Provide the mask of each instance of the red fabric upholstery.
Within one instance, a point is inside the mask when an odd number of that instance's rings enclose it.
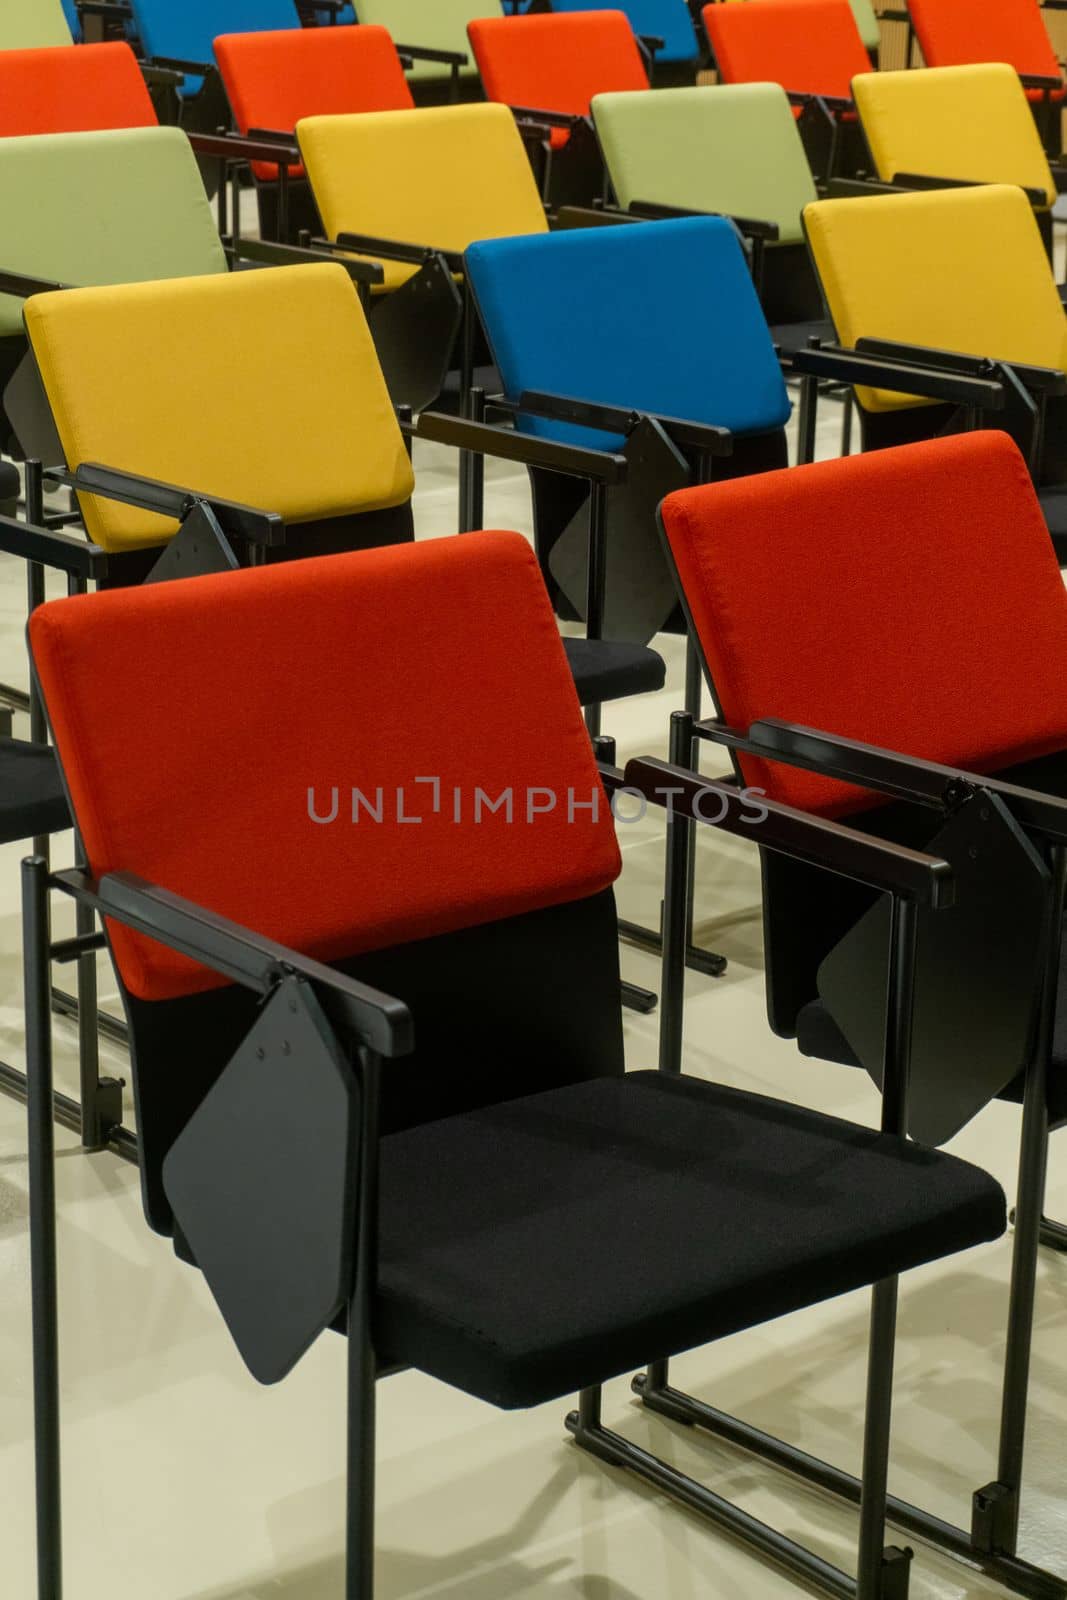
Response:
[[[54,133],[98,131],[155,125],[158,120],[146,85],[131,48],[123,42],[0,52],[0,137]]]
[[[702,14],[722,82],[776,82],[788,91],[821,94],[850,99],[853,76],[870,71],[871,63],[847,0],[760,0],[756,3],[706,4]]]
[[[1062,74],[1037,0],[998,0],[974,5],[973,0],[911,0],[910,13],[926,64],[935,67],[988,62],[1006,62],[1021,73],[1060,79]],[[1040,99],[1041,90],[1027,90],[1029,99]],[[1052,98],[1063,99],[1063,91],[1058,91]]]
[[[392,39],[384,27],[351,25],[342,27],[259,32],[221,36],[214,41],[215,56],[238,129],[243,135],[253,128],[291,132],[302,117],[412,108],[414,103]],[[252,164],[256,176],[267,182],[277,177],[277,166],[261,162]],[[302,176],[303,168],[296,164],[289,169],[292,176]]]
[[[30,644],[92,872],[127,869],[323,960],[454,930],[599,892],[620,870],[613,823],[602,793],[596,822],[588,809],[568,811],[567,790],[587,804],[600,783],[538,563],[517,534],[485,533],[55,601],[32,614]],[[121,974],[135,995],[155,1000],[219,986],[217,976],[141,936],[113,927],[114,951]],[[512,822],[502,810],[471,820],[478,786],[495,802],[509,785],[515,797]],[[308,789],[314,787],[319,815],[330,816],[332,787],[339,787],[337,820],[318,824],[309,818]],[[352,823],[351,786],[384,809],[379,823],[363,807]],[[534,807],[558,803],[527,821],[527,786],[535,788]],[[423,822],[398,821],[396,789],[404,788],[404,813]],[[417,778],[440,778],[440,808],[435,815],[433,788]]]
[[[887,450],[676,493],[663,502],[663,523],[723,715],[742,730],[761,717],[777,717],[919,756],[989,772],[1067,746],[1067,594],[1023,459],[1006,434],[986,432]],[[836,814],[871,804],[871,795],[819,775],[743,757],[745,781],[805,809]]]
[[[468,24],[468,35],[487,98],[510,105],[584,116],[590,115],[590,100],[595,94],[648,88],[648,76],[628,18],[623,12],[607,10],[474,20]],[[557,148],[567,142],[567,130],[553,130],[550,143]]]

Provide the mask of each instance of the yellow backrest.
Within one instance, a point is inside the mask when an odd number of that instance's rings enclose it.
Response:
[[[1015,69],[999,63],[862,74],[853,80],[853,94],[878,176],[886,182],[902,172],[992,183],[1010,183],[1042,192],[1050,206],[1058,194],[1030,107]]]
[[[1067,320],[1030,203],[1020,189],[997,184],[971,188],[814,202],[804,209],[804,223],[812,254],[840,343],[852,347],[860,337],[876,337],[1067,371]],[[859,388],[859,401],[870,410],[886,410],[919,403],[912,397]]]
[[[272,511],[292,524],[403,504],[413,491],[412,472],[359,298],[343,266],[321,264],[42,294],[26,302],[25,323],[69,466],[97,462]],[[82,499],[87,531],[91,540],[112,552],[159,542],[175,532],[172,521],[87,495]]]
[[[347,230],[456,252],[481,239],[545,232],[547,225],[539,192],[511,111],[501,104],[480,103],[436,108],[307,118],[296,127],[302,156],[326,232],[332,238]],[[384,263],[387,288],[412,273]]]

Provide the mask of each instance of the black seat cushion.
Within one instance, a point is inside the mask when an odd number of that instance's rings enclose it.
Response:
[[[54,754],[50,748],[8,738],[0,738],[0,843],[9,843],[67,829],[72,825]]]
[[[654,651],[644,646],[623,641],[589,640],[582,638],[564,638],[563,642],[581,705],[588,705],[661,689],[665,681],[665,665],[663,659]]]
[[[991,1177],[957,1159],[784,1103],[697,1080],[643,1072],[577,1084],[394,1134],[382,1143],[381,1228],[377,1338],[382,1360],[413,1366],[503,1408],[532,1406],[999,1235],[1005,1227],[1004,1195]]]

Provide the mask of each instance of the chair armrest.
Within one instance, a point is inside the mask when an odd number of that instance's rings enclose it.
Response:
[[[567,396],[562,396],[535,391],[523,391],[514,409],[519,412],[613,433],[628,434],[644,414],[636,410],[616,407]],[[729,429],[714,425],[697,423],[656,414],[655,419],[677,443],[692,446],[708,454],[720,456],[732,454],[733,436]]]
[[[972,790],[982,788],[999,795],[1023,827],[1054,842],[1067,843],[1067,799],[979,774],[768,717],[751,725],[746,736],[713,719],[695,724],[694,731],[700,737],[733,749],[821,774],[898,799],[941,810],[952,807]]]
[[[207,77],[217,72],[217,65],[213,62],[192,61],[181,58],[160,56],[150,58],[146,65],[179,73],[182,77],[189,76]]]
[[[125,872],[108,873],[96,881],[82,871],[72,870],[54,874],[50,884],[78,901],[198,962],[243,986],[267,995],[284,974],[304,978],[337,1004],[363,1043],[385,1056],[394,1057],[411,1053],[415,1030],[406,1004],[171,892]]]
[[[894,183],[873,178],[848,177],[835,177],[827,179],[825,198],[838,198],[861,197],[882,193],[889,194],[908,192]]]
[[[469,63],[469,57],[465,52],[453,51],[398,43],[394,45],[398,54],[416,60],[420,60],[459,68]]]
[[[855,346],[858,352],[894,360],[914,361],[920,365],[931,365],[980,377],[985,362],[983,358],[976,358],[961,353],[873,338],[860,338]],[[1036,393],[1059,395],[1067,393],[1067,375],[1061,370],[1020,365],[1013,362],[999,363],[1011,369],[1026,388]]]
[[[375,262],[339,256],[326,250],[243,237],[230,241],[235,258],[258,262],[266,266],[336,261],[344,267],[354,281],[379,286],[384,280],[384,270]]]
[[[273,547],[285,542],[285,523],[277,514],[95,463],[83,463],[73,472],[60,468],[48,469],[45,475],[50,481],[60,483],[77,491],[125,504],[178,521],[183,520],[198,503],[208,506],[225,533],[234,534],[262,546]]]
[[[812,91],[800,91],[786,90],[787,97],[791,105],[802,108],[814,105],[823,110],[832,119],[838,112],[848,112],[854,110],[854,101],[848,97],[828,95]]]
[[[432,411],[422,412],[411,432],[416,437],[497,458],[545,468],[567,475],[609,485],[624,482],[627,472],[627,462],[624,456],[543,439],[486,423],[475,422]]]
[[[766,242],[778,241],[780,231],[777,223],[726,213],[700,210],[675,206],[653,201],[633,200],[622,216],[630,215],[652,220],[661,219],[711,216],[727,218],[746,237],[760,239]]]
[[[936,364],[936,353],[930,352],[928,365],[897,359],[882,358],[866,352],[832,345],[798,350],[790,357],[793,372],[843,383],[864,385],[985,410],[1000,410],[1005,408],[1005,391],[992,363],[980,363],[980,369],[988,376],[972,376]]]
[[[969,180],[958,178],[905,172],[893,174],[892,184],[904,190],[918,190],[925,191],[966,187],[983,187],[983,180]],[[1048,203],[1047,196],[1043,190],[1017,185],[1035,208],[1045,207]]]
[[[66,289],[69,285],[50,280],[15,272],[0,269],[0,293],[9,294],[24,299],[40,293],[46,293]]]
[[[750,840],[760,846],[821,867],[877,889],[939,910],[953,905],[955,881],[948,861],[865,834],[831,819],[817,817],[730,784],[718,783],[686,768],[646,756],[629,760],[623,775],[624,785],[670,812]]]
[[[554,128],[568,129],[587,119],[580,114],[558,112],[545,109],[511,105],[510,109],[517,121],[532,123],[549,129]]]
[[[449,251],[409,242],[385,239],[370,235],[342,232],[332,244],[334,249],[355,251],[362,254],[421,265],[434,256],[440,256],[450,271],[459,272],[463,270],[463,254],[459,251]],[[320,242],[313,239],[312,244],[317,246]]]
[[[300,152],[294,138],[290,135],[288,145],[282,144],[273,134],[261,137],[245,136],[234,133],[217,133],[189,131],[187,136],[194,151],[199,155],[219,157],[235,162],[259,161],[281,166],[297,165],[300,161]]]
[[[7,517],[0,517],[0,550],[30,562],[65,572],[69,575],[93,581],[106,575],[108,554],[81,536],[75,536]]]
[[[146,84],[151,84],[175,86],[179,85],[184,81],[186,74],[179,70],[160,66],[140,59],[137,63]]]
[[[1043,90],[1047,93],[1062,91],[1065,87],[1063,78],[1036,74],[1020,73],[1018,75],[1023,87]]]

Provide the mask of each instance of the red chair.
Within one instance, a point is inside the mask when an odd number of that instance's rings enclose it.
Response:
[[[587,204],[603,192],[604,168],[590,118],[590,104],[594,94],[649,88],[648,65],[625,13],[607,10],[481,19],[468,23],[468,35],[487,98],[509,105],[516,112],[547,201]]]
[[[870,71],[871,63],[848,0],[737,0],[705,5],[702,16],[720,78],[726,83],[775,82],[785,89],[794,105],[814,173],[825,178],[857,169],[866,157],[851,97],[852,77]]]
[[[157,125],[158,117],[142,72],[130,46],[122,41],[97,44],[0,52],[0,137],[120,129]]]

